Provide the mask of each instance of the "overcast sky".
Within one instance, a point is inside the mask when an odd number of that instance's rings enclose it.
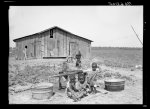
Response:
[[[28,35],[36,33],[51,27],[56,26],[60,27],[73,33],[82,37],[87,38],[94,41],[93,43],[92,41],[92,46],[99,46],[126,47],[142,47],[141,43],[139,41],[136,36],[131,27],[131,25],[133,26],[141,41],[143,42],[143,6],[10,6],[9,9],[9,28],[10,46],[13,47],[15,46],[13,39],[19,38]]]

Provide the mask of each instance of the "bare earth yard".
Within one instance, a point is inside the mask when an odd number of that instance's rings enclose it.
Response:
[[[88,95],[88,96],[81,99],[81,101],[77,102],[75,102],[71,99],[67,97],[64,90],[60,91],[58,90],[57,83],[55,88],[54,86],[54,88],[55,93],[50,99],[46,100],[38,100],[32,99],[31,92],[30,90],[14,94],[15,95],[9,95],[9,103],[12,104],[142,104],[143,102],[143,92],[142,83],[143,85],[142,76],[142,71],[140,70],[131,71],[127,69],[118,69],[120,68],[115,69],[109,68],[111,67],[102,66],[102,69],[108,69],[110,70],[119,72],[124,74],[128,76],[130,75],[134,75],[136,79],[137,80],[133,83],[135,84],[126,84],[125,86],[125,90],[118,92],[108,92],[107,94],[101,93],[94,94]]]
[[[104,73],[108,73],[110,72],[114,73],[118,72],[125,80],[125,89],[121,91],[117,92],[112,92],[108,91],[108,93],[102,93],[105,92],[104,87],[104,79],[102,78],[98,80],[102,83],[102,87],[98,87],[97,90],[100,90],[100,92],[95,94],[91,94],[81,99],[81,101],[75,102],[72,99],[68,98],[66,94],[65,95],[65,90],[58,90],[58,83],[57,79],[53,80],[52,83],[54,83],[54,90],[55,94],[49,99],[45,100],[38,100],[32,99],[32,95],[31,90],[28,90],[12,94],[9,93],[9,104],[143,104],[143,70],[141,69],[135,69],[135,65],[142,65],[143,58],[142,53],[142,49],[138,50],[139,49],[111,49],[96,48],[92,49],[92,55],[91,60],[95,61],[99,64],[101,68]],[[9,72],[10,76],[9,81],[11,77],[12,79],[14,74],[16,75],[16,71],[19,71],[12,68],[19,68],[19,70],[23,70],[25,66],[29,65],[32,66],[36,66],[34,71],[32,71],[30,67],[26,68],[26,72],[24,70],[22,75],[17,75],[16,77],[21,79],[30,83],[33,83],[34,79],[30,78],[31,77],[35,78],[38,80],[42,79],[46,80],[46,77],[57,72],[61,69],[61,65],[59,64],[53,64],[53,62],[56,63],[56,61],[54,60],[46,60],[42,60],[22,61],[16,61],[12,59],[9,60],[9,65],[11,69]],[[84,69],[90,69],[91,67],[89,63],[93,62],[91,61],[84,61],[83,64]],[[9,83],[13,82],[13,78],[11,82]],[[35,77],[39,76],[39,78]],[[22,79],[23,78],[27,78],[26,79]]]

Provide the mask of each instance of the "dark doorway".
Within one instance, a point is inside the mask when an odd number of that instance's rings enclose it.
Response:
[[[57,40],[57,44],[58,56],[60,56],[60,42],[61,41]]]
[[[34,58],[36,58],[36,41],[34,41]]]
[[[76,53],[78,50],[78,44],[75,42],[70,42],[69,45],[69,54],[71,57],[75,57]]]

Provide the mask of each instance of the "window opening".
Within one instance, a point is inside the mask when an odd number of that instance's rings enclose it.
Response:
[[[53,38],[53,30],[50,30],[50,38]]]

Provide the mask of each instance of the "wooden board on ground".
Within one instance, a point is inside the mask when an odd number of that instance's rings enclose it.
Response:
[[[96,88],[96,89],[99,93],[106,94],[108,93],[108,91],[104,89],[100,88]]]

